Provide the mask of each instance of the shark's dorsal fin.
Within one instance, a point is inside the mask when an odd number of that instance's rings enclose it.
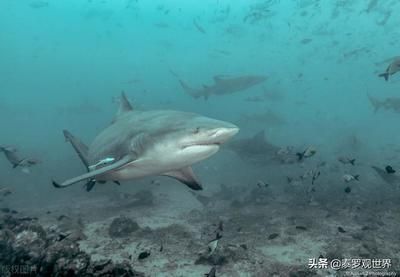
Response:
[[[119,108],[117,112],[117,117],[127,112],[129,112],[133,110],[133,108],[131,104],[126,96],[125,92],[123,90],[121,93],[120,99]]]
[[[174,178],[186,185],[190,188],[194,190],[202,190],[202,187],[200,183],[197,179],[193,172],[192,168],[189,166],[190,167],[182,168],[182,169],[162,174],[162,175]]]

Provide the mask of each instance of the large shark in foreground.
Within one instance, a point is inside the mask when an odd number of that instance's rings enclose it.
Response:
[[[195,98],[203,97],[207,100],[209,96],[214,95],[220,95],[229,94],[240,91],[245,90],[249,88],[264,82],[267,78],[266,76],[258,75],[247,75],[243,76],[235,77],[230,77],[214,76],[214,84],[210,85],[203,85],[202,89],[197,89],[193,88],[186,84],[183,80],[179,80],[184,92]]]
[[[217,152],[221,144],[225,142],[239,131],[238,127],[230,123],[209,118],[192,113],[168,110],[154,111],[135,111],[123,93],[122,94],[118,113],[111,125],[104,129],[94,140],[88,148],[70,134],[64,130],[64,135],[72,144],[87,168],[88,172],[59,184],[53,180],[53,185],[58,188],[66,187],[81,181],[88,181],[88,188],[93,186],[95,181],[115,181],[136,179],[148,176],[162,175],[173,177],[195,190],[201,190],[202,186],[193,173],[191,165],[209,157]]]

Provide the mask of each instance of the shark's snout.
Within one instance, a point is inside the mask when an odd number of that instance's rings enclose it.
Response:
[[[233,125],[232,127],[228,127],[218,128],[212,131],[212,132],[209,137],[210,141],[215,143],[216,144],[221,144],[225,142],[239,132],[239,128]]]

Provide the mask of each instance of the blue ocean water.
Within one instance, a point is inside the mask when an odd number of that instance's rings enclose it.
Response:
[[[399,203],[384,197],[395,197],[399,191],[383,181],[370,166],[397,168],[400,133],[397,129],[400,106],[398,98],[400,74],[393,74],[387,82],[380,76],[398,56],[400,3],[393,0],[384,1],[258,0],[186,0],[147,1],[143,0],[1,0],[0,6],[0,145],[13,145],[21,155],[37,158],[41,164],[32,166],[29,175],[12,168],[6,158],[0,160],[0,187],[11,187],[14,192],[3,204],[20,209],[47,210],[54,206],[68,205],[69,199],[78,198],[77,204],[126,190],[125,186],[97,185],[94,192],[86,193],[81,186],[59,191],[51,185],[51,179],[65,179],[82,174],[84,169],[70,146],[65,143],[62,130],[67,129],[89,144],[100,131],[110,123],[117,109],[121,92],[125,92],[135,109],[144,110],[167,109],[191,112],[234,123],[241,129],[236,139],[249,138],[264,129],[267,141],[279,148],[301,152],[311,146],[317,149],[315,157],[291,164],[267,162],[253,163],[260,156],[244,158],[227,148],[194,167],[207,189],[217,191],[221,183],[245,188],[261,179],[272,186],[276,185],[278,198],[291,199],[300,189],[287,186],[286,177],[295,178],[326,163],[320,178],[323,182],[319,193],[312,200],[336,203],[348,196],[342,177],[347,174],[360,176],[363,183],[352,189],[355,196],[349,203],[369,202]],[[206,99],[193,97],[184,91],[180,81],[200,90],[212,86],[217,78],[227,79],[247,75],[260,75],[268,77],[266,81],[239,91],[211,95]],[[344,166],[337,161],[340,156],[355,157],[358,168]],[[170,180],[160,179],[175,191],[186,191],[186,187]],[[391,104],[381,105],[376,112],[369,96]],[[139,188],[145,188],[149,180],[139,181]],[[180,200],[171,195],[170,202]],[[133,188],[135,182],[128,182]]]

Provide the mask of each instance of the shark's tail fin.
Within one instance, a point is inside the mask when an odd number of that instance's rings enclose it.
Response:
[[[377,75],[380,77],[382,77],[386,80],[384,81],[388,81],[389,77],[389,73],[387,72]]]
[[[374,109],[374,112],[377,112],[382,106],[383,105],[381,101],[380,101],[376,98],[373,97],[368,94],[369,95],[367,95],[370,102]]]
[[[206,100],[207,98],[207,96],[203,95],[200,91],[193,88],[187,85],[183,80],[179,79],[179,81],[185,93],[191,96],[196,99],[197,99],[202,96],[204,96]]]

